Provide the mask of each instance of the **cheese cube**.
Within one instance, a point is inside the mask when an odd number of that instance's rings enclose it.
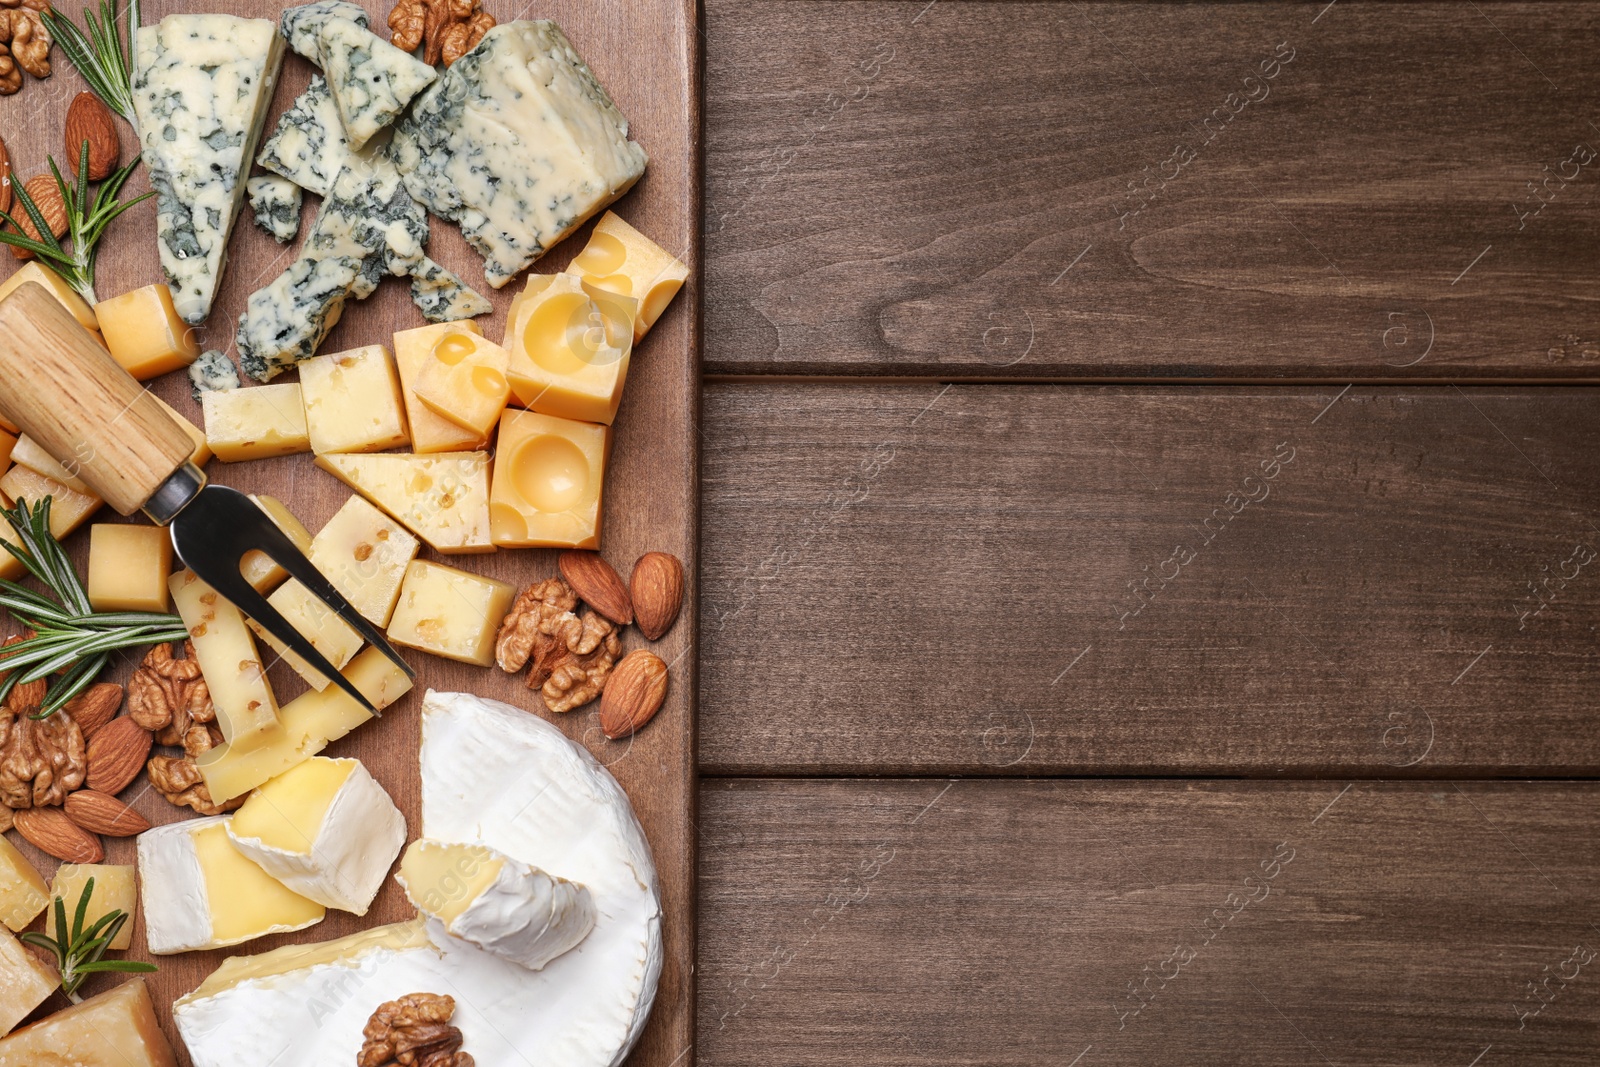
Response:
[[[415,907],[442,924],[448,933],[532,970],[538,970],[581,943],[594,927],[597,915],[592,895],[586,887],[549,874],[488,847],[474,844],[449,844],[424,838],[408,846],[397,876]]]
[[[55,272],[34,260],[27,263],[0,283],[0,301],[7,297],[23,284],[31,282],[41,285],[87,330],[98,331],[99,325],[95,310]]]
[[[76,910],[88,881],[92,878],[94,883],[84,921],[85,930],[111,911],[120,911],[129,916],[108,947],[113,950],[124,951],[131,947],[136,903],[135,867],[131,866],[98,864],[63,864],[58,868],[50,887],[50,900],[60,897],[63,901],[68,925],[75,921]],[[47,913],[46,934],[59,940],[56,930],[54,904]]]
[[[22,1029],[0,1041],[0,1067],[177,1067],[178,1061],[159,1024],[147,986],[137,976],[79,1004],[72,1005]]]
[[[395,364],[383,346],[375,345],[350,351],[319,356],[300,363],[300,381],[311,445],[313,452],[371,452],[404,446],[409,442]]]
[[[225,947],[274,933],[302,930],[321,921],[325,915],[325,907],[290,890],[236,849],[226,831],[232,816],[218,816],[167,824],[145,832],[137,838],[138,871],[143,890],[143,908],[149,952],[158,955]]]
[[[213,453],[224,462],[235,462],[310,451],[310,441],[300,385],[282,384],[203,393],[201,397],[205,420],[207,441]]]
[[[421,544],[400,525],[361,496],[352,496],[312,541],[309,552],[311,561],[362,615],[381,628],[387,625],[395,605],[408,563],[417,556]]]
[[[476,450],[486,446],[488,436],[468,431],[433,412],[416,397],[414,390],[417,377],[425,365],[431,361],[434,344],[453,334],[482,335],[478,324],[468,321],[443,323],[401,331],[394,335],[395,357],[400,378],[413,451],[420,454]]]
[[[31,954],[11,932],[0,929],[0,1033],[9,1033],[24,1018],[47,999],[59,985],[59,979],[53,967]],[[28,1062],[29,1067],[36,1067],[38,1061],[11,1060],[15,1063]]]
[[[532,278],[513,324],[508,379],[519,404],[538,412],[581,421],[612,424],[620,403],[631,357],[637,301],[601,290],[567,273]]]
[[[120,524],[114,525],[100,524],[92,526],[87,590],[91,606],[104,612],[168,612],[170,603],[169,582],[172,569],[173,547],[170,531],[162,527]]]
[[[52,457],[28,435],[22,434],[17,439],[10,458],[12,463],[26,468],[84,494],[93,495],[93,490],[77,476],[81,463],[75,458],[69,461],[73,465],[70,469]]]
[[[359,633],[298,581],[291,579],[268,597],[268,602],[338,670],[342,670],[364,643]],[[320,691],[333,683],[252,619],[249,627],[313,689]]]
[[[220,803],[237,797],[281,774],[314,755],[372,717],[369,711],[334,685],[320,692],[309,691],[281,708],[280,723],[263,743],[248,751],[237,751],[225,744],[197,756],[197,766],[214,800]],[[377,648],[368,648],[356,657],[342,673],[380,711],[412,689],[413,681]]]
[[[191,456],[191,461],[198,467],[203,467],[213,455],[204,432],[197,427],[186,417],[180,414],[159,397],[151,394],[153,398],[193,441],[195,446],[194,452]]]
[[[438,564],[419,560],[412,562],[408,568],[398,604],[387,633],[391,642],[455,660],[486,667],[494,663],[496,634],[515,596],[514,586]]]
[[[136,379],[142,381],[191,365],[199,355],[199,347],[193,329],[178,316],[168,285],[157,283],[96,303],[94,311],[100,331],[113,358]]]
[[[262,743],[278,721],[278,705],[245,619],[238,609],[190,571],[185,570],[173,575],[169,582],[174,604],[188,630],[217,715],[217,720],[227,742],[243,751]]]
[[[323,454],[315,462],[399,521],[434,549],[445,554],[483,553],[495,550],[490,538],[489,491],[490,458],[482,451],[428,455],[386,454]]]
[[[490,501],[493,544],[502,547],[550,546],[598,549],[603,485],[611,428],[529,412],[508,411],[502,421]]]
[[[509,400],[510,387],[508,379],[509,355],[505,349],[478,335],[458,332],[446,335],[434,343],[431,359],[425,362],[417,375],[413,391],[421,402],[435,413],[479,437],[487,437]]]
[[[0,922],[15,933],[24,930],[49,902],[46,884],[43,878],[22,853],[6,838],[0,836]]]
[[[596,225],[587,245],[571,263],[568,271],[592,282],[601,288],[638,301],[638,314],[634,323],[634,340],[640,341],[661,316],[690,275],[687,266],[608,210]]]
[[[288,578],[288,572],[259,550],[253,550],[244,554],[241,563],[242,574],[256,591],[266,595]],[[252,495],[251,499],[264,511],[303,554],[308,550],[313,536],[282,502],[273,497]]]
[[[358,760],[318,757],[308,759],[256,789],[234,816],[228,832],[237,849],[291,889],[327,907],[364,915],[381,887],[391,865],[406,843],[405,820],[386,792]]]
[[[0,480],[0,495],[13,505],[16,501],[25,499],[34,507],[47,496],[51,498],[50,527],[52,535],[60,541],[77,529],[99,509],[102,503],[99,497],[82,493],[22,466],[13,466]]]

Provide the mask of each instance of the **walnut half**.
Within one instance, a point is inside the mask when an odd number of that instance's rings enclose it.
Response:
[[[547,707],[554,712],[568,712],[598,698],[621,651],[616,625],[586,607],[581,616],[574,613],[578,602],[573,590],[562,578],[550,578],[530,586],[520,595],[501,625],[497,638],[497,662],[508,674],[528,666],[527,687],[540,690]]]
[[[431,65],[450,65],[478,44],[487,32],[496,25],[496,19],[481,10],[479,0],[398,0],[388,19],[392,43],[403,51],[414,52],[421,47],[423,61]]]
[[[357,1067],[474,1067],[474,1059],[470,1054],[460,1051],[464,1038],[460,1029],[449,1024],[455,1009],[454,999],[447,995],[415,993],[382,1004],[374,1011],[363,1031],[364,1043],[358,1055]]]

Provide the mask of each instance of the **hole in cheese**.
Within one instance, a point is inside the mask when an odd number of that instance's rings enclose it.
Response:
[[[594,275],[613,274],[621,269],[627,258],[627,249],[623,242],[614,235],[597,231],[593,233],[587,246],[573,261],[573,266],[585,274]]]
[[[516,488],[526,502],[544,513],[568,511],[587,496],[590,473],[588,460],[577,446],[567,438],[546,434],[526,439],[511,458]]]

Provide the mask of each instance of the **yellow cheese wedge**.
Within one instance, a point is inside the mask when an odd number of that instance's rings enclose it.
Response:
[[[0,1041],[0,1067],[177,1067],[178,1060],[160,1027],[151,997],[143,980],[135,977],[79,1004],[68,1007],[22,1029]]]
[[[425,362],[417,376],[413,390],[418,399],[433,412],[479,437],[488,436],[511,396],[508,378],[509,355],[505,349],[481,336],[459,332],[445,335],[434,344],[431,359]]]
[[[151,394],[153,398],[190,438],[194,442],[195,450],[190,459],[197,467],[203,467],[213,455],[204,432],[186,417],[179,413],[159,397]]]
[[[280,722],[256,748],[242,752],[225,745],[201,754],[195,762],[214,800],[223,802],[246,793],[313,756],[372,717],[371,713],[335,685],[324,690],[309,692],[281,707]],[[341,673],[381,711],[412,689],[412,680],[376,648],[367,648]]]
[[[358,612],[381,628],[387,625],[397,600],[407,565],[416,557],[421,544],[397,522],[361,496],[351,496],[313,540],[308,557]]]
[[[85,929],[111,911],[121,911],[129,917],[109,946],[111,950],[122,951],[131,947],[136,903],[135,867],[130,865],[84,864],[63,864],[56,872],[50,887],[50,900],[59,897],[63,900],[68,924],[74,922],[77,908],[87,883],[92,877],[94,884],[84,921]],[[53,904],[47,913],[46,934],[53,938],[58,938]]]
[[[100,507],[102,502],[98,496],[81,493],[25,467],[13,466],[0,480],[0,494],[10,505],[25,498],[34,507],[47,496],[51,498],[50,528],[53,536],[59,540],[65,538],[87,521]]]
[[[413,451],[422,454],[476,450],[487,446],[488,436],[467,430],[433,412],[417,398],[414,390],[418,375],[432,358],[435,344],[452,334],[481,336],[481,330],[474,321],[466,320],[431,325],[398,332],[394,335],[395,359],[400,378]]]
[[[489,457],[480,451],[429,455],[383,454],[326,454],[318,456],[316,462],[400,522],[438,552],[448,554],[493,552],[489,518]]]
[[[603,488],[611,428],[534,413],[508,410],[501,424],[490,502],[492,539],[499,548],[537,546],[591,548],[599,547]]]
[[[177,1006],[199,1001],[235,987],[245,982],[269,978],[325,964],[335,964],[354,959],[373,949],[401,950],[431,946],[424,919],[374,928],[320,943],[287,945],[260,954],[229,957],[191,993],[179,1000]]]
[[[268,594],[288,578],[288,572],[260,551],[252,550],[244,555],[241,564],[241,573],[257,592]],[[308,551],[313,537],[300,520],[292,514],[282,502],[273,497],[252,495],[251,499],[264,511],[302,553]]]
[[[12,933],[0,929],[0,1033],[9,1033],[20,1022],[51,995],[60,984],[54,968],[32,955]],[[38,1061],[27,1061],[30,1067],[38,1067]],[[0,1064],[6,1063],[3,1052],[0,1052]],[[0,1049],[4,1048],[4,1042],[0,1042]],[[18,1064],[26,1061],[14,1060]]]
[[[509,584],[426,561],[411,562],[387,634],[393,643],[467,663],[488,666],[494,663],[496,634],[515,596],[515,588]]]
[[[278,705],[244,616],[238,609],[190,571],[184,570],[172,576],[169,585],[174,604],[189,633],[226,742],[242,750],[261,744],[278,721]]]
[[[337,669],[341,671],[364,643],[358,632],[297,581],[291,579],[268,597],[269,603]],[[251,619],[249,628],[314,689],[321,691],[333,682]]]
[[[88,330],[98,331],[99,327],[95,312],[86,301],[57,274],[36,261],[27,263],[0,283],[0,301],[8,296],[23,284],[31,282],[41,285]]]
[[[518,402],[530,410],[559,417],[610,425],[615,419],[630,365],[637,301],[598,288],[568,273],[531,277],[512,325],[508,379]]]
[[[314,452],[372,452],[405,446],[409,441],[402,403],[400,382],[395,364],[384,346],[374,345],[349,351],[318,356],[299,364],[300,380],[311,447]]]
[[[307,452],[311,447],[300,385],[282,384],[201,393],[207,441],[214,455],[225,462],[234,462]]]
[[[17,439],[10,457],[12,463],[26,468],[84,494],[93,495],[93,490],[77,476],[82,463],[75,458],[69,460],[73,466],[71,470],[51,456],[36,442],[26,434],[22,434]]]
[[[603,288],[638,301],[639,313],[634,323],[635,341],[641,339],[658,320],[690,275],[687,266],[613,213],[607,210],[595,227],[588,244],[569,266],[569,271]]]
[[[47,905],[49,900],[45,880],[21,852],[6,838],[0,836],[0,922],[15,933],[24,930]]]
[[[199,346],[192,327],[181,319],[175,309],[169,287],[163,283],[157,283],[96,303],[94,310],[103,339],[113,358],[136,379],[142,381],[191,365],[199,355]]]
[[[169,581],[172,569],[173,547],[170,531],[162,527],[122,524],[98,524],[91,528],[87,590],[91,605],[99,612],[168,612],[170,600]]]

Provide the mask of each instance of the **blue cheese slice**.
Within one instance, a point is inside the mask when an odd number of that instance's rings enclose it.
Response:
[[[179,316],[192,325],[202,324],[210,311],[225,266],[227,242],[243,203],[246,177],[268,110],[282,61],[283,43],[271,21],[216,14],[171,15],[152,26],[142,26],[137,34],[132,94],[140,131],[143,156],[157,197],[157,228],[160,259]]]
[[[280,17],[280,32],[295,52],[314,62],[319,62],[317,38],[325,24],[331,20],[351,21],[363,29],[369,26],[369,16],[362,7],[347,0],[319,0],[315,2],[289,8]]]
[[[648,159],[643,148],[628,138],[628,122],[553,21],[514,21],[491,29],[479,45],[448,68],[397,124],[390,150],[413,196],[435,214],[459,223],[465,237],[484,258],[488,282],[497,289],[631,187],[643,173]]]
[[[217,350],[207,350],[188,368],[192,396],[199,403],[202,393],[226,391],[241,388],[241,381],[237,370],[224,352]]]
[[[319,196],[327,196],[342,169],[351,163],[353,158],[326,81],[320,74],[314,74],[308,87],[282,115],[274,132],[263,145],[257,161],[264,168]]]
[[[365,21],[341,15],[338,0],[288,10],[282,17],[283,32],[295,50],[321,67],[351,148],[358,151],[377,133],[392,124],[414,97],[437,79],[437,70],[370,32]]]
[[[493,307],[488,300],[466,285],[453,272],[425,257],[420,268],[411,272],[411,297],[427,320],[434,323],[461,320],[492,313]]]
[[[274,175],[251,177],[247,183],[247,193],[256,224],[280,243],[286,244],[294,240],[299,231],[302,196],[302,188],[287,179]]]

